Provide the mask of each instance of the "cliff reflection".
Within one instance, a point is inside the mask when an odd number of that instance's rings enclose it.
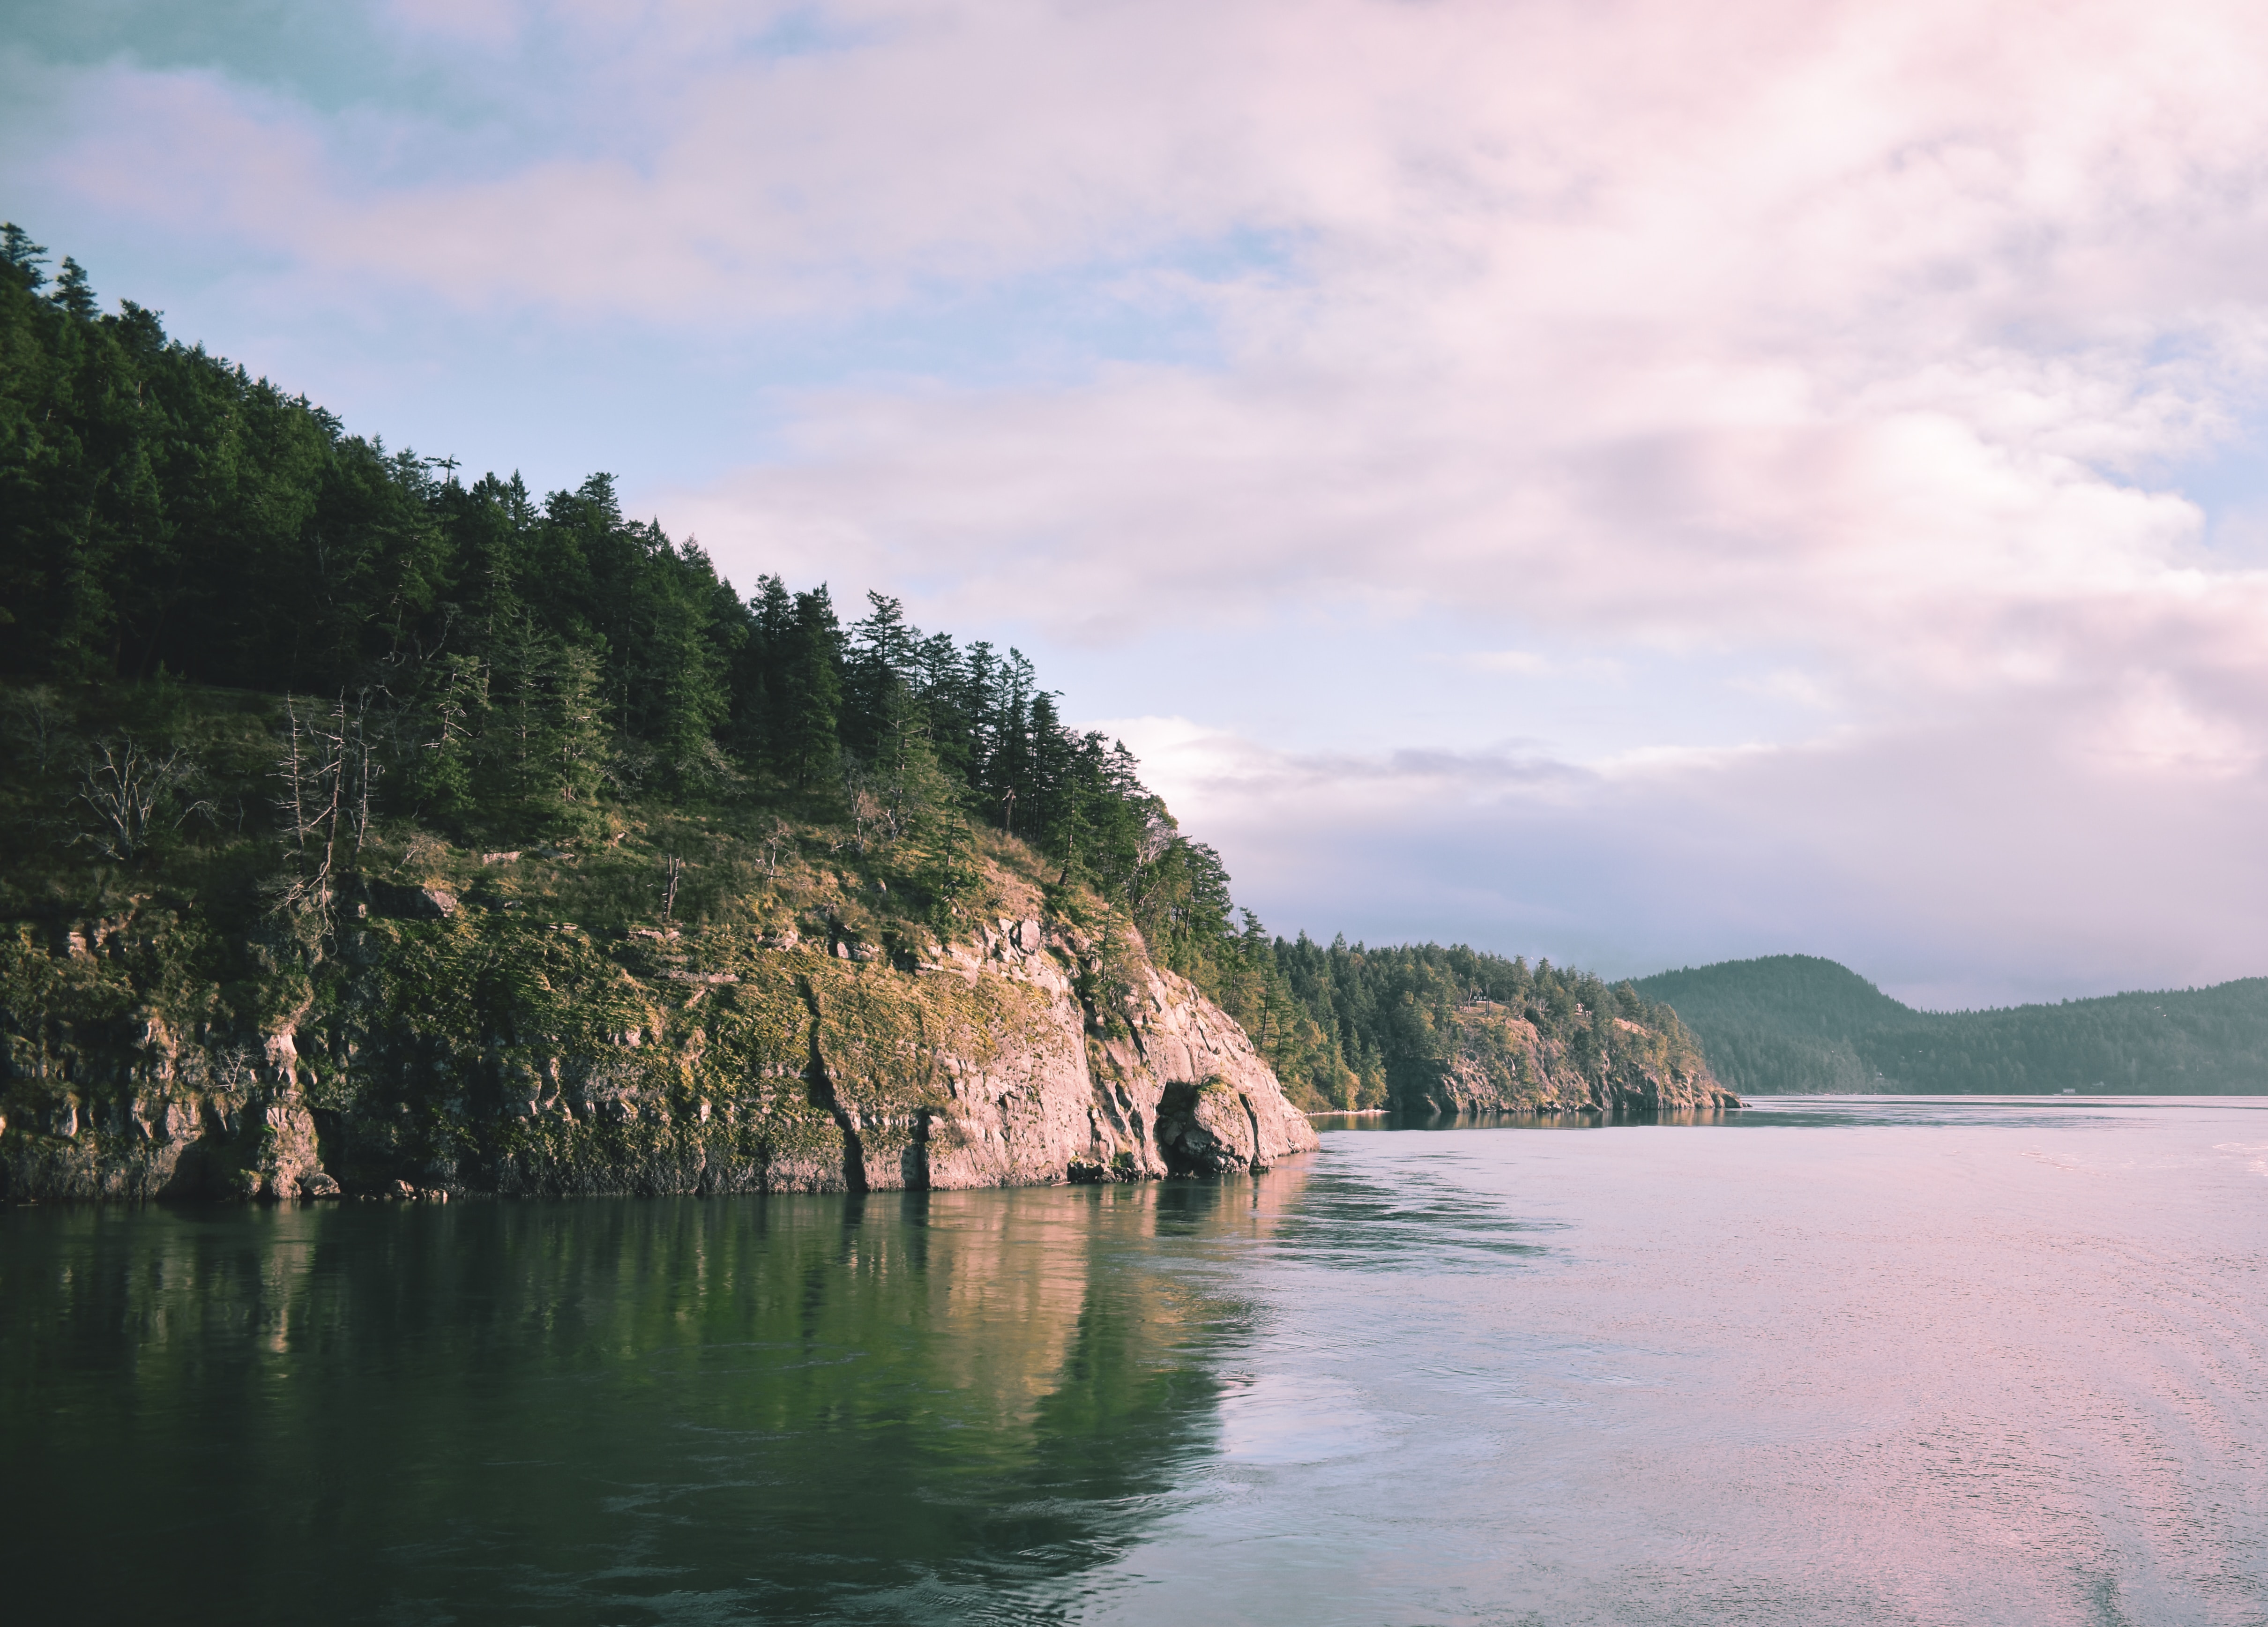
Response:
[[[31,1602],[100,1616],[129,1614],[176,1590],[180,1552],[239,1555],[198,1575],[195,1614],[257,1619],[287,1599],[349,1620],[946,1619],[993,1614],[1047,1620],[1071,1578],[1138,1541],[1177,1469],[1216,1439],[1222,1355],[1241,1344],[1251,1317],[1207,1265],[1209,1241],[1271,1228],[1302,1178],[1295,1167],[1256,1181],[923,1195],[221,1211],[19,1211],[0,1217],[0,1454],[11,1467],[8,1528],[34,1562]],[[92,1523],[128,1535],[93,1571],[68,1558]]]

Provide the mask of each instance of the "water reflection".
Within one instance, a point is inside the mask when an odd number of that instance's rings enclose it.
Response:
[[[1776,1097],[1705,1130],[1624,1125],[1608,1134],[1343,1134],[1260,1180],[1010,1192],[279,1211],[11,1211],[0,1218],[0,1507],[17,1618],[512,1623],[984,1622],[1595,1624],[1889,1622],[1958,1627],[2268,1622],[2268,1518],[2259,1467],[2268,1402],[2268,1101]]]
[[[491,1621],[1051,1619],[1065,1578],[1135,1543],[1180,1468],[1216,1438],[1224,1357],[1251,1334],[1251,1319],[1205,1253],[1269,1235],[1301,1182],[1296,1167],[1258,1181],[881,1196],[183,1211],[18,1211],[0,1222],[0,1455],[8,1464],[11,1545],[51,1566],[11,1586],[18,1608],[127,1616],[175,1591],[180,1554],[230,1557],[196,1572],[193,1615],[261,1620],[284,1605],[350,1620]],[[94,1511],[136,1541],[91,1570],[78,1557]]]
[[[2236,1110],[2268,1113],[2268,1098],[2075,1095],[2038,1096],[1835,1094],[1752,1096],[1744,1109],[1673,1111],[1639,1117],[1614,1118],[1590,1114],[1402,1112],[1325,1113],[1310,1115],[1319,1130],[1447,1132],[1484,1129],[1543,1130],[1589,1130],[1661,1126],[1748,1128],[1986,1125],[2059,1128],[2123,1123],[2137,1111]]]
[[[1423,1130],[1440,1131],[1487,1128],[1539,1130],[1592,1130],[1637,1125],[1710,1125],[1738,1122],[1739,1110],[1700,1109],[1671,1109],[1642,1115],[1606,1115],[1593,1112],[1441,1112],[1421,1108],[1314,1113],[1309,1115],[1318,1130]]]

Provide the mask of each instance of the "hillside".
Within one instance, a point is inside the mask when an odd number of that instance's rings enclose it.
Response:
[[[1308,1079],[1315,1097],[1338,1106],[1388,1105],[1403,1115],[1506,1111],[1651,1113],[1737,1105],[1710,1073],[1697,1043],[1672,1012],[1626,983],[1611,986],[1587,973],[1454,946],[1320,946],[1304,935],[1294,940],[1254,941],[1248,955],[1271,968],[1283,990],[1282,1005],[1261,1010],[1257,1023],[1286,1079]]]
[[[885,593],[845,626],[827,590],[763,575],[744,599],[696,546],[623,514],[608,475],[538,498],[514,476],[460,482],[454,466],[350,434],[333,415],[166,333],[130,301],[107,315],[73,263],[49,287],[38,247],[10,225],[0,239],[0,1173],[14,1196],[332,1189],[681,1190],[948,1184],[1254,1166],[1313,1138],[1294,1109],[1374,1105],[1636,1113],[1719,1105],[1723,1095],[1674,1017],[1584,974],[1435,947],[1371,951],[1275,939],[1233,902],[1219,855],[1184,833],[1121,743],[1068,726],[1023,654],[915,628]]]
[[[941,933],[920,883],[927,850],[786,818],[776,808],[608,799],[600,834],[487,852],[401,817],[342,828],[328,858],[261,816],[287,779],[294,739],[288,702],[179,685],[0,690],[9,723],[0,868],[0,1196],[20,1198],[865,1190],[1116,1179],[1263,1167],[1315,1139],[1236,1023],[1185,980],[1157,966],[1131,925],[1005,832],[972,831],[956,910]],[[129,853],[102,800],[110,764],[151,813]]]
[[[1827,1091],[2009,1093],[2048,1093],[2066,1090],[2144,1093],[2250,1093],[2268,1090],[2268,979],[2247,979],[2200,990],[2132,993],[2055,1004],[1960,1012],[1925,1012],[1908,1008],[1837,963],[1809,956],[1776,956],[1663,973],[1637,981],[1646,998],[1668,1004],[1701,1039],[1712,1068],[1734,1089],[1761,1093]]]

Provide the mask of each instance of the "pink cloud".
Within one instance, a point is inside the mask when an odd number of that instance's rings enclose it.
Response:
[[[2017,919],[2073,945],[2073,975],[2096,976],[2122,932],[2159,966],[2233,966],[2268,947],[2217,907],[2168,908],[2257,812],[2268,693],[2268,575],[2205,550],[2205,511],[2153,472],[2235,442],[2268,385],[2266,11],[2203,0],[2012,4],[846,4],[817,13],[823,48],[784,55],[754,46],[787,14],[707,4],[434,11],[399,0],[404,38],[468,36],[490,72],[539,36],[569,67],[541,108],[569,134],[520,158],[419,166],[438,137],[414,110],[322,115],[212,76],[92,71],[48,160],[121,212],[237,234],[345,287],[416,286],[468,306],[683,333],[869,315],[939,286],[981,289],[1108,263],[1107,298],[1167,297],[1214,325],[1219,357],[1202,365],[1094,364],[1072,382],[844,381],[786,401],[785,452],[651,499],[734,570],[908,588],[946,625],[1035,624],[1064,644],[1133,643],[1173,629],[1250,631],[1304,607],[1389,631],[1425,616],[1469,632],[1465,673],[1504,651],[1654,657],[1674,673],[1749,653],[1748,692],[1790,697],[1800,733],[1708,756],[1625,758],[1573,744],[1550,773],[1339,755],[1300,760],[1300,806],[1452,848],[1497,825],[1553,840],[1552,807],[1679,855],[1761,889],[1709,907],[1778,923],[1772,854],[1798,851],[1842,908],[1916,919],[1923,899],[1979,945]],[[1243,232],[1285,245],[1282,261],[1201,276],[1177,251]],[[1261,852],[1258,814],[1197,777],[1188,793]],[[2263,917],[2254,870],[2233,860],[2245,910]],[[2184,846],[2105,878],[2123,850]],[[1855,832],[1847,860],[1811,832]],[[2108,914],[2071,903],[2081,873]],[[1337,842],[1320,823],[1286,851]]]
[[[1277,928],[1393,941],[1418,938],[1471,941],[1631,974],[1741,955],[1806,951],[1839,958],[1918,1001],[1979,1004],[2207,983],[2256,974],[2268,961],[2268,928],[2259,909],[2227,906],[2268,893],[2268,865],[2250,834],[2268,807],[2257,774],[2228,781],[2212,761],[2111,762],[2058,736],[2057,708],[2017,706],[1951,724],[1793,747],[1642,755],[1597,768],[1495,753],[1382,755],[1361,759],[1280,751],[1172,718],[1114,721],[1185,820],[1223,848],[1242,898]]]

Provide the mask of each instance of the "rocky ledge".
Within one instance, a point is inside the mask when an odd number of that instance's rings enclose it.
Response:
[[[231,1027],[217,1001],[165,987],[166,939],[195,925],[145,902],[117,919],[17,931],[0,975],[6,1052],[0,1094],[0,1196],[7,1199],[524,1196],[953,1189],[1258,1170],[1317,1141],[1239,1026],[1184,980],[1152,964],[1138,942],[1108,953],[1075,930],[1005,918],[902,965],[853,946],[725,930],[597,940],[575,927],[454,909],[455,899],[372,893],[359,919],[342,923],[318,971],[289,988],[276,1016],[250,1028]]]
[[[1404,1113],[1508,1112],[1583,1115],[1638,1119],[1739,1108],[1743,1102],[1710,1072],[1697,1047],[1624,1018],[1604,1018],[1550,1034],[1508,1005],[1484,999],[1469,1002],[1449,1017],[1436,1056],[1403,1059],[1394,1081],[1395,1107]]]

